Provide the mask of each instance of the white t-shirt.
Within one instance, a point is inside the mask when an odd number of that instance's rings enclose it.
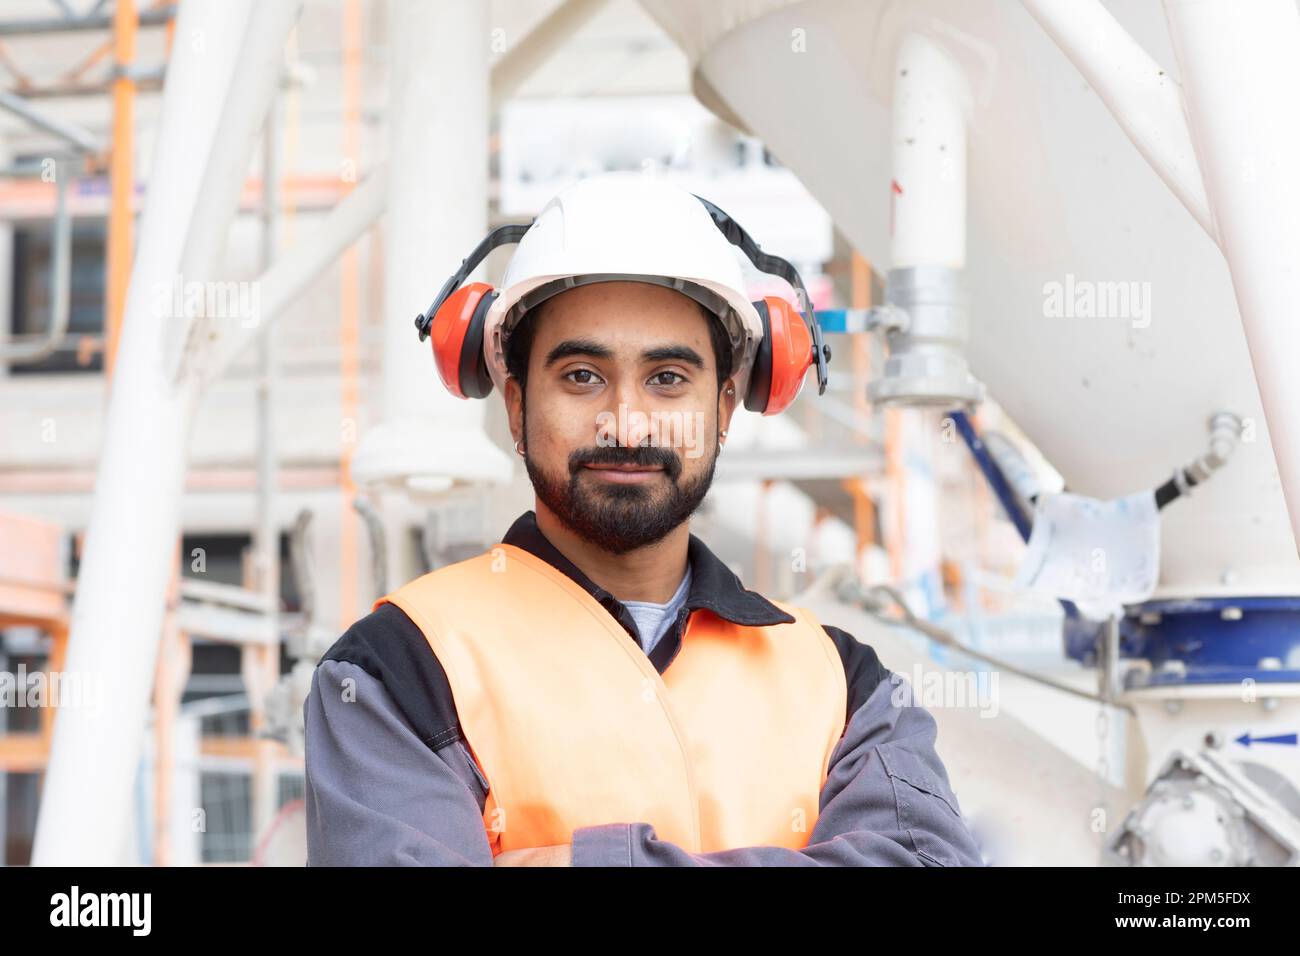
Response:
[[[662,604],[649,602],[631,601],[622,602],[636,622],[644,651],[648,656],[675,618],[685,602],[690,587],[691,571],[689,563],[686,572],[674,595],[668,602]]]

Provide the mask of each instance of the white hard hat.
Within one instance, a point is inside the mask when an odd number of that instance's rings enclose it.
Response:
[[[754,356],[763,335],[761,319],[744,290],[742,266],[733,247],[699,199],[685,188],[654,175],[635,172],[612,172],[587,177],[566,188],[549,201],[520,240],[484,322],[483,346],[487,367],[497,389],[503,390],[507,376],[504,343],[516,323],[540,302],[577,285],[614,280],[644,281],[676,289],[702,304],[721,319],[732,341],[737,394],[745,396]]]

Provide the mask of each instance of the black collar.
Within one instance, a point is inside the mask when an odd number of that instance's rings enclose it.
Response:
[[[685,604],[686,611],[705,609],[730,622],[746,626],[764,626],[793,623],[795,619],[758,594],[745,588],[738,577],[697,537],[691,533],[688,546],[688,559],[691,570],[691,583]],[[558,550],[539,530],[534,511],[528,510],[516,520],[502,539],[502,543],[519,547],[546,561],[580,585],[619,620],[636,641],[638,632],[630,613],[614,596],[593,582]]]

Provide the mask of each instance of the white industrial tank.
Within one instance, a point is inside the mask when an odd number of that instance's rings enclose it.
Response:
[[[643,6],[689,54],[697,96],[719,115],[760,137],[815,195],[856,248],[882,273],[891,268],[892,108],[898,46],[908,33],[924,35],[959,66],[968,83],[966,261],[970,329],[966,352],[972,372],[1063,475],[1070,491],[1098,498],[1115,498],[1159,484],[1206,447],[1208,419],[1220,410],[1242,417],[1247,433],[1228,464],[1189,497],[1162,510],[1159,597],[1294,595],[1300,592],[1300,563],[1227,265],[1219,249],[1133,146],[1099,97],[1021,4],[1000,0],[841,0],[693,3],[682,0],[643,0]],[[1160,3],[1109,4],[1110,11],[1161,67],[1177,68]]]

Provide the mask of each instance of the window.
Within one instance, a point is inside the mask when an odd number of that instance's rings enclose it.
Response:
[[[95,372],[103,369],[103,340],[106,294],[105,249],[105,222],[101,220],[73,220],[68,335],[56,352],[38,362],[10,364],[12,374],[60,372]],[[53,286],[53,230],[50,221],[15,224],[13,236],[12,336],[42,336],[50,324]]]

